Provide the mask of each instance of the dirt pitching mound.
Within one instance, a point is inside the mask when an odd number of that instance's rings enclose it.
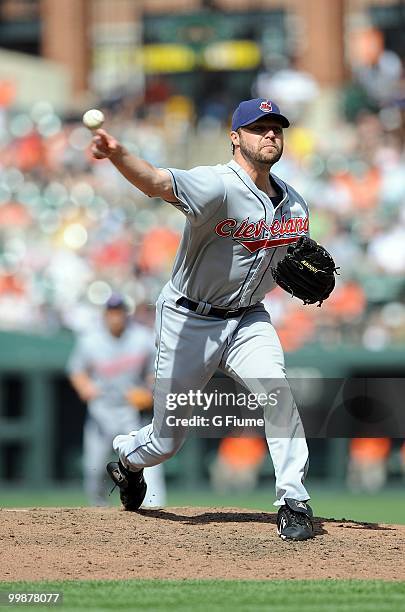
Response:
[[[276,534],[276,514],[231,508],[170,508],[163,510],[143,510],[137,513],[126,512],[116,508],[35,508],[31,509],[0,509],[0,581],[56,579],[199,578],[250,579],[378,578],[390,580],[403,580],[405,575],[405,526],[374,524],[343,520],[315,518],[315,539],[303,542],[283,542]]]

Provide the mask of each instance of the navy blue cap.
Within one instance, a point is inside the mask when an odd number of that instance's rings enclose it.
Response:
[[[108,300],[105,305],[105,310],[112,309],[118,309],[127,310],[127,305],[122,295],[118,293],[113,293]]]
[[[288,120],[281,112],[277,104],[270,100],[262,98],[257,98],[255,99],[247,100],[241,102],[234,112],[232,118],[232,131],[236,131],[241,127],[246,126],[263,117],[270,116],[279,118],[282,126],[286,128],[290,126],[290,122]]]

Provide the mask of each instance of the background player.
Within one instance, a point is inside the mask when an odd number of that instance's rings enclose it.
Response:
[[[146,194],[169,201],[186,215],[186,225],[175,263],[171,280],[164,288],[157,304],[157,351],[154,422],[134,435],[119,435],[113,442],[121,462],[107,466],[113,481],[120,486],[121,500],[127,509],[135,509],[142,501],[145,489],[142,472],[145,467],[158,464],[174,455],[181,447],[187,434],[187,427],[178,427],[166,439],[159,433],[164,422],[166,394],[202,389],[218,369],[242,383],[253,393],[273,392],[276,381],[282,388],[279,404],[272,412],[268,405],[265,410],[266,435],[275,470],[279,533],[282,538],[305,539],[312,537],[311,508],[305,503],[310,497],[303,484],[308,465],[308,451],[300,418],[285,378],[284,360],[281,345],[261,300],[275,285],[270,269],[285,255],[287,246],[308,233],[308,211],[305,201],[295,190],[269,171],[283,153],[283,131],[290,123],[273,101],[254,98],[241,103],[233,114],[230,137],[233,147],[233,160],[225,165],[198,167],[191,170],[159,169],[131,154],[112,136],[100,128],[93,137],[92,151],[96,158],[108,158],[127,179]],[[191,415],[191,407],[186,407],[181,416]]]
[[[120,295],[113,295],[107,302],[101,324],[98,328],[82,335],[78,340],[70,357],[68,368],[71,382],[80,397],[88,406],[84,428],[83,445],[84,487],[91,505],[106,505],[105,463],[111,452],[111,440],[120,432],[140,429],[142,422],[140,411],[150,411],[152,406],[151,382],[150,378],[153,367],[155,351],[153,336],[148,328],[135,322],[130,322],[124,300]],[[145,470],[145,477],[148,484],[148,493],[144,501],[144,506],[164,506],[166,499],[163,466],[155,466]]]

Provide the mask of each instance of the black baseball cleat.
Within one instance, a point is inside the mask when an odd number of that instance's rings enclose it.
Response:
[[[281,506],[278,511],[277,520],[278,535],[284,540],[288,539],[293,540],[304,540],[312,538],[314,534],[312,519],[313,513],[311,507],[305,502],[292,499],[285,499],[285,505]]]
[[[143,473],[143,469],[138,472],[132,472],[123,466],[121,461],[108,463],[106,467],[107,472],[113,481],[115,485],[119,487],[120,491],[120,498],[125,510],[132,511],[139,509],[146,495],[147,487]]]

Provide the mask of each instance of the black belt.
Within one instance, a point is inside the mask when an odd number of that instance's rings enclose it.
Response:
[[[221,308],[211,307],[208,313],[206,313],[202,316],[214,317],[224,319],[232,318],[237,317],[241,315],[248,310],[251,306],[247,307],[242,307],[237,309],[231,310],[226,310]],[[189,309],[195,312],[198,309],[199,303],[191,300],[185,297],[180,297],[176,302],[176,303]]]

